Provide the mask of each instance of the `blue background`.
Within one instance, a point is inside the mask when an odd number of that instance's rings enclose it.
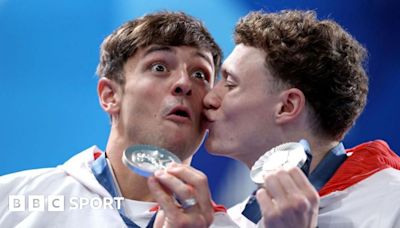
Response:
[[[118,0],[114,1],[96,0],[77,1],[57,0],[0,0],[0,171],[0,175],[25,169],[55,166],[62,163],[78,152],[94,144],[104,149],[108,137],[109,127],[108,117],[99,106],[96,91],[97,78],[95,72],[98,60],[99,47],[104,37],[125,21],[155,10],[181,10],[203,20],[224,51],[226,57],[233,48],[232,33],[234,25],[239,17],[245,15],[248,11],[261,9],[272,11],[288,8],[316,10],[320,18],[332,18],[341,24],[369,50],[369,59],[370,91],[368,104],[364,113],[346,138],[345,144],[348,148],[364,141],[380,138],[386,140],[396,152],[400,152],[400,143],[399,136],[400,124],[396,117],[400,114],[398,96],[400,67],[398,54],[400,50],[400,3],[394,0],[319,1],[313,0],[292,1],[284,0],[247,1],[209,0],[190,1],[168,0],[147,1],[141,0]],[[251,188],[243,188],[246,177],[246,169],[226,158],[219,158],[206,154],[202,148],[195,156],[194,166],[204,171],[209,177],[210,186],[216,201],[230,205],[249,192]],[[231,194],[223,194],[227,190]]]

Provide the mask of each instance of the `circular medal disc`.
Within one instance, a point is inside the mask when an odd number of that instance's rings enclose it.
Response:
[[[250,176],[254,183],[263,185],[264,181],[263,177],[265,173],[273,171],[282,168],[287,169],[292,168],[296,166],[300,168],[306,163],[307,157],[305,149],[301,143],[293,142],[289,142],[275,147],[268,151],[256,161],[252,168],[250,172]]]
[[[123,163],[131,170],[135,173],[145,177],[151,176],[157,170],[166,168],[168,164],[173,162],[177,163],[181,163],[180,159],[175,155],[169,151],[165,149],[151,145],[135,145],[127,148],[124,152],[122,158]]]

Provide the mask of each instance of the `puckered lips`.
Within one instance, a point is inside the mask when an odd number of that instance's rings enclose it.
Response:
[[[193,116],[192,112],[191,111],[188,107],[180,105],[177,105],[170,110],[166,116],[166,119],[179,123],[191,123]]]
[[[202,123],[203,128],[208,129],[212,128],[213,122],[216,120],[214,120],[212,115],[210,111],[211,110],[204,110],[203,113],[204,119]]]

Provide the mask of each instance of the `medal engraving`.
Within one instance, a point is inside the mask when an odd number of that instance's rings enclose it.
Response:
[[[250,172],[250,176],[253,182],[257,184],[263,184],[263,177],[266,173],[274,171],[281,168],[285,169],[289,169],[297,166],[297,167],[301,168],[305,163],[307,159],[306,149],[302,144],[307,143],[304,139],[302,143],[293,142],[285,143],[273,148],[260,157],[255,163],[252,168]]]
[[[125,165],[134,172],[142,176],[146,177],[150,176],[157,170],[161,169],[165,169],[169,163],[175,162],[177,163],[181,163],[180,159],[172,153],[165,149],[150,145],[136,145],[125,149],[122,160]]]

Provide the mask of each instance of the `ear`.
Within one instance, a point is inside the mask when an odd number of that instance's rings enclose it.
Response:
[[[289,122],[295,120],[305,109],[305,97],[302,91],[296,88],[291,88],[287,90],[284,90],[280,95],[280,101],[275,117],[276,115],[276,120],[278,124],[281,124]]]
[[[100,104],[103,110],[109,114],[110,116],[114,116],[118,114],[120,110],[121,94],[122,92],[120,86],[115,82],[107,78],[102,77],[98,82],[97,90]]]

